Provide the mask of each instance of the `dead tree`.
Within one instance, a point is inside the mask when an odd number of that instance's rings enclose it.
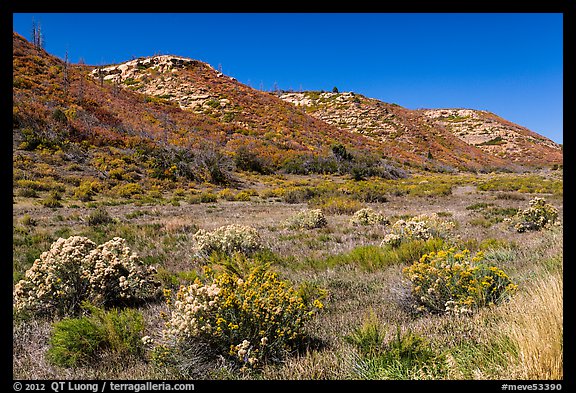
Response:
[[[68,50],[66,50],[65,55],[65,57],[63,67],[63,81],[64,93],[66,97],[68,94],[70,82],[69,79],[69,67],[70,65],[68,55]]]
[[[41,26],[39,22],[38,25],[33,18],[32,23],[32,42],[34,46],[38,49],[40,49],[44,48],[45,40],[41,30]]]

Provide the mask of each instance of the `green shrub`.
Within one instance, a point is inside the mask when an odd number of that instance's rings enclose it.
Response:
[[[32,217],[28,214],[26,214],[22,217],[21,222],[22,224],[26,226],[36,226],[37,224],[37,220]]]
[[[89,226],[93,226],[107,224],[113,222],[113,218],[109,215],[108,211],[103,208],[99,207],[101,208],[98,208],[90,214],[87,218],[87,222]]]
[[[271,165],[267,161],[267,160],[245,146],[240,146],[236,151],[234,157],[234,161],[236,168],[241,170],[255,172],[262,174],[267,174],[272,172]]]
[[[17,196],[31,198],[36,198],[39,196],[38,195],[37,191],[31,188],[19,188],[16,193]]]
[[[86,202],[91,201],[96,194],[98,193],[101,188],[100,182],[95,181],[83,180],[79,185],[74,191],[74,196],[81,201]]]
[[[201,203],[212,203],[217,202],[218,196],[215,194],[207,192],[204,192],[199,195],[199,199]]]
[[[141,185],[137,183],[125,183],[127,184],[116,185],[112,190],[113,193],[118,196],[124,198],[129,198],[135,195],[144,193]]]
[[[83,317],[76,319],[65,319],[54,324],[53,331],[50,340],[47,355],[50,362],[56,365],[64,367],[72,367],[87,364],[94,360],[96,353],[104,347],[105,341],[105,333],[87,317]]]
[[[83,307],[89,311],[91,315],[87,317],[75,318],[68,318],[55,323],[49,344],[47,355],[50,362],[59,366],[68,367],[73,367],[87,364],[96,359],[97,355],[105,349],[121,356],[131,355],[140,356],[143,351],[143,344],[141,336],[144,327],[143,316],[139,311],[131,309],[118,310],[114,309],[107,311],[84,302]]]
[[[284,189],[280,192],[280,196],[284,202],[292,204],[304,203],[316,196],[317,192],[313,188],[309,187],[293,187],[291,188]]]
[[[217,196],[222,199],[229,201],[234,201],[236,196],[236,195],[231,189],[227,188],[225,188],[219,192]]]
[[[472,257],[467,249],[460,251],[453,248],[447,250],[442,250],[424,255],[419,260],[403,270],[405,274],[412,283],[412,294],[419,306],[417,310],[421,311],[462,313],[467,314],[472,312],[481,307],[499,303],[516,290],[517,286],[513,283],[506,273],[494,266],[490,266],[484,263],[484,255],[481,251]]]
[[[62,198],[61,194],[57,191],[53,190],[54,191],[51,191],[50,195],[41,201],[41,203],[44,207],[55,208],[59,208],[63,206],[60,201],[62,200]]]
[[[232,174],[233,164],[231,159],[221,151],[216,148],[205,146],[203,148],[194,150],[194,177],[200,181],[209,182],[215,184],[228,184],[232,179]]]
[[[251,195],[249,192],[245,191],[242,191],[235,195],[234,201],[250,201],[251,199]]]
[[[15,181],[15,186],[21,188],[28,188],[37,191],[48,191],[51,189],[50,185],[46,182],[41,182],[43,181],[24,179],[20,179]]]
[[[181,286],[174,300],[169,300],[170,314],[163,336],[167,338],[169,342],[158,345],[161,351],[168,349],[176,352],[207,343],[214,355],[221,356],[243,367],[256,368],[268,362],[279,361],[300,346],[305,338],[304,325],[323,305],[320,301],[321,293],[311,301],[307,302],[289,282],[282,280],[265,265],[256,264],[240,276],[227,271],[217,272],[211,269],[206,269],[206,279],[187,286]]]

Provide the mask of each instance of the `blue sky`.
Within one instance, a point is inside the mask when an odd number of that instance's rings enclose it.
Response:
[[[157,54],[173,54],[201,60],[255,88],[271,89],[276,83],[280,89],[331,90],[335,85],[341,91],[351,91],[409,108],[466,108],[487,110],[541,134],[559,143],[563,143],[563,15],[559,13],[466,13],[462,14],[410,13],[298,13],[246,14],[242,13],[190,14],[148,13],[125,14],[71,13],[13,14],[13,30],[30,40],[33,19],[40,24],[46,41],[45,50],[63,59],[66,49],[72,62],[82,59],[92,65],[118,63],[132,58]]]

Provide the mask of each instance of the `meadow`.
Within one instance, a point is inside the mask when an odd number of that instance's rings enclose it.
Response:
[[[352,180],[348,175],[259,174],[239,171],[236,183],[224,187],[200,183],[138,187],[123,183],[101,192],[97,183],[73,181],[28,180],[16,170],[13,202],[13,286],[28,280],[25,294],[13,302],[23,301],[22,312],[13,311],[13,379],[255,379],[278,380],[309,379],[469,379],[563,379],[563,182],[561,170],[543,170],[532,173],[446,173],[416,172],[405,178]],[[95,266],[110,260],[109,270],[76,291],[73,303],[66,303],[60,282],[71,278],[70,271],[49,270],[59,277],[53,281],[38,268],[36,278],[64,299],[57,305],[38,289],[29,270],[59,240],[76,236],[89,239]],[[539,216],[517,225],[537,197],[558,213],[549,222],[539,221]],[[119,263],[131,253],[138,254],[138,267]],[[118,278],[128,286],[109,287]],[[115,238],[125,239],[121,246],[109,242]],[[52,252],[55,261],[66,251]]]

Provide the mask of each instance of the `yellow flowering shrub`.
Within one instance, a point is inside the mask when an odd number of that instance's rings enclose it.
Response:
[[[404,273],[412,283],[412,294],[419,305],[418,311],[465,313],[470,313],[481,307],[499,303],[518,288],[505,272],[494,266],[489,266],[483,262],[484,256],[481,251],[471,256],[469,250],[458,251],[453,248],[423,255],[420,260],[403,269]]]
[[[80,310],[80,303],[85,300],[106,306],[111,306],[124,303],[150,299],[156,296],[159,284],[154,278],[156,271],[154,267],[142,265],[137,255],[132,252],[124,239],[118,237],[98,246],[87,237],[73,236],[66,239],[60,238],[52,244],[50,249],[42,254],[25,273],[25,278],[16,284],[13,294],[13,308],[16,313],[29,313],[37,315],[74,315]]]
[[[203,282],[197,278],[194,284],[180,287],[174,298],[167,298],[170,310],[163,336],[164,343],[159,345],[160,349],[172,346],[172,350],[202,343],[208,343],[218,354],[244,367],[257,367],[268,361],[278,360],[297,348],[304,338],[303,324],[323,307],[320,292],[316,297],[302,294],[288,282],[281,279],[265,265],[258,265],[253,267],[242,277],[227,271],[217,273],[210,268],[206,268],[206,278]]]
[[[515,223],[514,227],[518,232],[537,231],[552,226],[557,221],[559,213],[557,209],[550,204],[546,203],[546,199],[537,197],[529,201],[529,208],[520,211],[512,220]]]

